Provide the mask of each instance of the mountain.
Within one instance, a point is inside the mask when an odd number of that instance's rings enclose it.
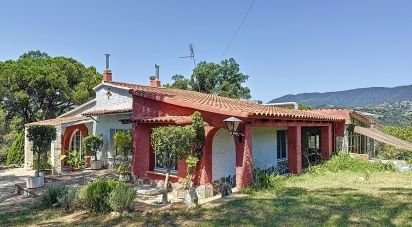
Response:
[[[374,119],[382,125],[401,126],[412,125],[412,85],[389,88],[381,87],[362,88],[335,92],[315,93],[305,93],[294,95],[286,95],[268,102],[271,103],[288,102],[292,101],[316,108],[350,108],[358,111]]]
[[[272,100],[268,103],[273,103],[293,101],[306,105],[319,108],[320,107],[332,106],[343,107],[359,107],[382,104],[385,103],[394,103],[402,101],[412,100],[412,84],[407,86],[400,86],[391,88],[383,87],[378,87],[362,88],[342,91],[319,93],[303,93],[295,95],[286,95]]]

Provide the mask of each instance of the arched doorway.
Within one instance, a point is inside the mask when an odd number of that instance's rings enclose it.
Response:
[[[229,183],[235,184],[236,174],[236,150],[234,140],[232,135],[225,129],[219,129],[216,133],[213,138],[212,147],[212,182],[224,180]]]

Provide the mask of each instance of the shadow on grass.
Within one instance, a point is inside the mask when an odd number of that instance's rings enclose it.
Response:
[[[411,217],[410,211],[412,207],[411,201],[398,201],[388,198],[376,197],[355,192],[357,190],[344,188],[335,190],[326,189],[312,190],[309,191],[301,188],[288,188],[279,192],[275,199],[248,199],[237,201],[222,208],[223,214],[213,220],[212,224],[249,224],[266,225],[271,223],[275,223],[285,225],[319,225],[323,224],[334,225],[384,225],[388,226],[395,225],[394,219],[399,215],[405,215]],[[401,219],[399,224],[409,224],[407,219]],[[236,210],[241,207],[244,212],[240,215]]]
[[[382,197],[358,193],[356,189],[347,188],[331,189],[308,190],[300,188],[288,188],[278,191],[272,193],[277,194],[270,198],[250,197],[230,202],[220,207],[209,209],[199,209],[195,212],[179,213],[165,217],[160,216],[151,218],[146,220],[145,224],[150,225],[165,224],[164,220],[167,220],[167,225],[176,225],[189,220],[195,225],[201,224],[221,226],[255,225],[259,226],[276,225],[297,226],[307,225],[311,226],[324,225],[340,226],[353,225],[381,226],[412,225],[412,204],[411,200],[405,201],[395,199],[390,195]]]

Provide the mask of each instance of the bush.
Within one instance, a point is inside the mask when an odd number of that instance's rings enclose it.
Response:
[[[57,198],[57,203],[58,201],[59,206],[67,210],[71,210],[74,209],[75,205],[75,200],[77,196],[79,190],[75,188],[71,188],[67,190],[66,193],[62,194],[61,196]]]
[[[51,169],[52,169],[52,166],[48,160],[49,159],[42,158],[40,161],[40,170]],[[37,169],[37,159],[36,156],[33,160],[33,165],[32,169],[35,170]]]
[[[19,132],[14,141],[9,149],[7,149],[7,165],[16,164],[23,164],[24,160],[24,141],[25,143],[24,131],[20,132],[20,134]]]
[[[110,194],[109,200],[109,204],[112,210],[118,212],[122,212],[126,210],[131,210],[133,205],[133,202],[136,197],[136,193],[133,187],[128,186],[123,183],[119,183]]]
[[[273,173],[268,173],[263,171],[259,169],[255,169],[254,172],[254,182],[252,186],[253,189],[259,189],[257,190],[264,189],[268,189],[281,188],[284,184],[286,177]]]
[[[378,154],[380,157],[381,155],[383,159],[396,160],[412,160],[412,151],[405,150],[403,149],[399,149],[389,145],[384,145],[379,149]]]
[[[109,204],[109,198],[110,194],[119,183],[118,181],[112,180],[106,180],[101,179],[94,181],[85,187],[83,194],[81,194],[79,199],[83,202],[84,208],[93,213],[106,213],[111,211],[111,208]]]
[[[368,171],[372,172],[381,171],[395,171],[395,166],[391,163],[386,164],[378,162],[372,162],[370,161],[358,159],[351,157],[348,153],[339,152],[333,156],[330,160],[325,162],[321,165],[315,166],[310,169],[310,173],[314,174],[321,173],[328,171],[333,172],[344,171],[363,172]]]
[[[55,204],[59,202],[58,200],[66,194],[67,194],[68,190],[65,186],[53,186],[44,191],[43,193],[40,197],[40,206],[44,208],[48,208]]]

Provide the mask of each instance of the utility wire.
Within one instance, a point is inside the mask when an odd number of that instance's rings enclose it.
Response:
[[[255,0],[252,0],[252,1],[246,13],[242,19],[241,23],[239,25],[235,31],[231,39],[226,47],[223,52],[221,56],[221,58],[222,60],[225,55],[228,49],[229,49],[237,34],[240,30],[247,17],[253,6],[255,2]]]

